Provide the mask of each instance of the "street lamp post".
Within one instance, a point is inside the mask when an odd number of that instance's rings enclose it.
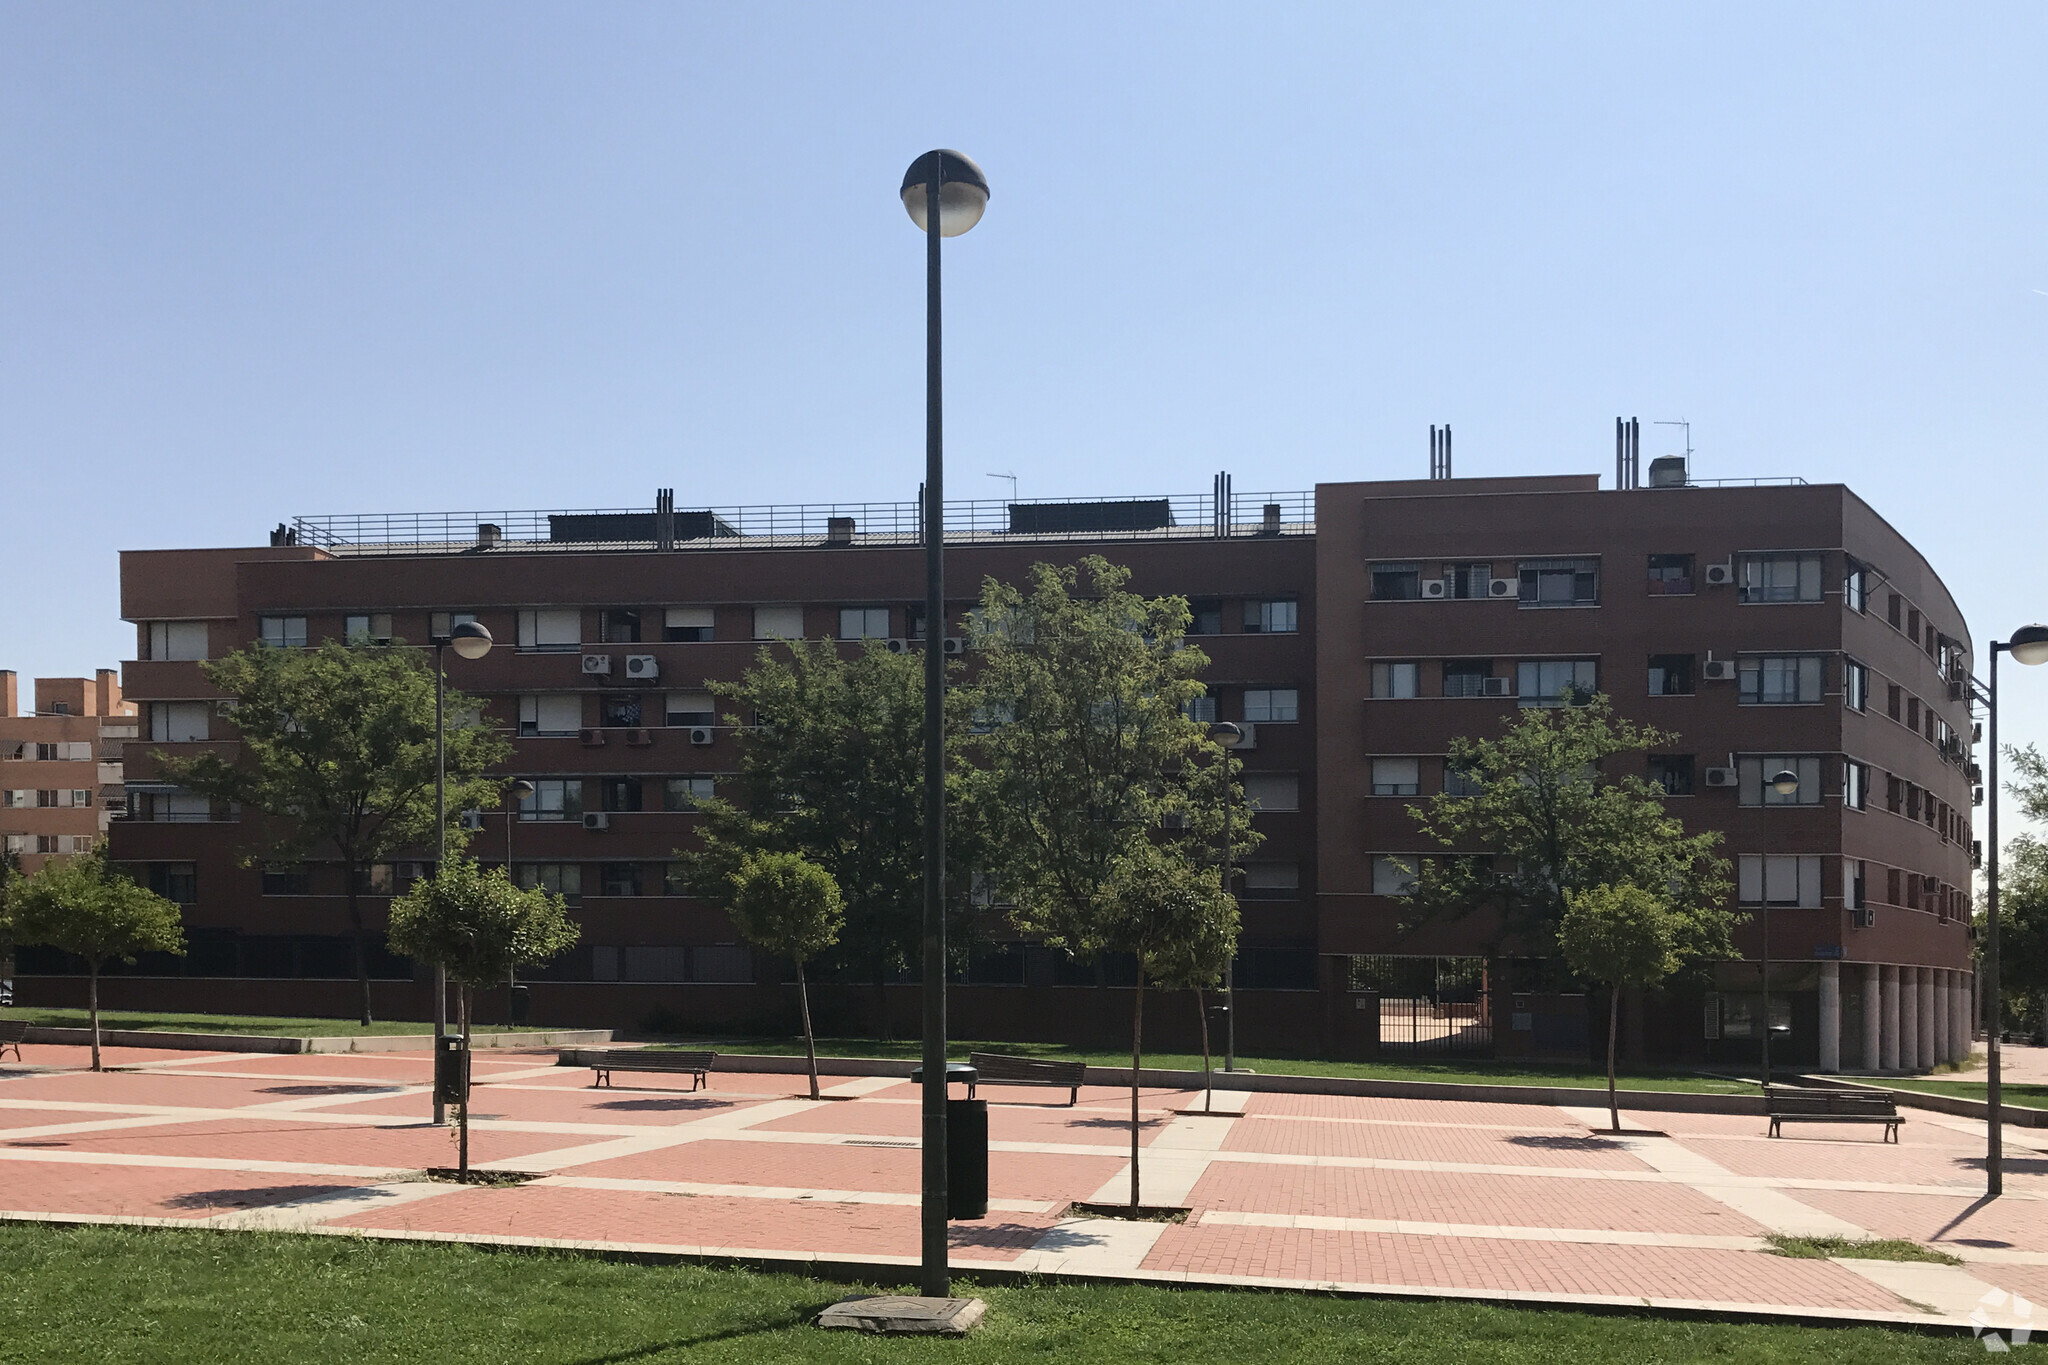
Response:
[[[513,831],[523,802],[534,795],[537,786],[528,779],[520,778],[512,782],[508,790],[510,801],[506,814],[506,840],[505,875],[508,882],[516,884],[512,861]],[[517,1012],[517,997],[516,966],[508,968],[508,1026],[522,1022],[514,1017]]]
[[[1771,1082],[1770,1038],[1772,1025],[1770,989],[1771,947],[1770,936],[1770,915],[1771,901],[1768,880],[1768,840],[1760,867],[1761,895],[1763,911],[1763,941],[1760,965],[1763,992],[1762,1013],[1762,1084],[1767,1089]],[[1797,795],[1800,785],[1797,772],[1785,768],[1768,779],[1771,790],[1788,802]]]
[[[445,678],[444,651],[452,645],[459,657],[472,660],[484,657],[492,649],[493,637],[487,628],[473,620],[455,624],[448,635],[431,637],[435,653],[436,693],[436,790],[437,873],[445,866],[447,851],[445,760]],[[438,1067],[447,1028],[446,968],[437,962],[434,974],[434,1053]],[[433,1102],[433,1123],[439,1125],[446,1124],[446,1104],[437,1084]]]
[[[906,173],[899,193],[905,208],[926,237],[927,283],[927,442],[922,524],[926,569],[924,679],[924,842],[921,993],[923,1041],[921,1252],[923,1294],[937,1299],[948,1294],[946,1121],[947,1083],[944,902],[945,830],[944,637],[941,238],[962,235],[980,221],[990,194],[981,168],[961,152],[939,149],[917,157]]]
[[[1231,721],[1211,724],[1209,734],[1223,748],[1221,886],[1225,895],[1232,895],[1231,872],[1232,851],[1231,828],[1231,753],[1243,740],[1243,730]],[[1225,964],[1224,981],[1225,1005],[1225,1073],[1235,1071],[1235,1034],[1234,951],[1231,960]]]
[[[1988,722],[1989,760],[1986,785],[1988,802],[1986,908],[1982,994],[1987,1044],[1986,1100],[1987,1104],[1987,1197],[2002,1195],[2002,1092],[2001,1063],[2002,997],[2000,971],[1999,843],[1998,838],[1998,729],[1997,696],[1999,654],[2011,653],[2015,661],[2027,666],[2048,662],[2048,626],[2031,624],[2015,631],[2008,642],[1991,641],[1986,707]]]

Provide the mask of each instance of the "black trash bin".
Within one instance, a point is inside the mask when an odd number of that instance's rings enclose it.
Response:
[[[468,1056],[460,1034],[443,1036],[440,1040],[435,1059],[434,1078],[434,1098],[438,1104],[461,1104],[465,1101],[469,1080]]]
[[[526,1025],[530,1019],[530,995],[528,987],[521,985],[515,985],[510,988],[509,997],[509,1006],[510,1022],[515,1025]]]
[[[988,1102],[975,1099],[948,1099],[947,1104],[947,1152],[948,1220],[978,1220],[986,1217],[988,1198]]]

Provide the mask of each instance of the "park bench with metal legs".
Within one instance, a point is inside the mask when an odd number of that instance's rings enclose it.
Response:
[[[11,1049],[14,1053],[16,1060],[22,1060],[21,1045],[30,1026],[24,1022],[0,1023],[0,1058],[4,1058],[7,1051]]]
[[[1006,1056],[996,1054],[970,1053],[970,1062],[978,1075],[968,1083],[969,1098],[973,1098],[977,1084],[1031,1085],[1070,1089],[1070,1106],[1078,1103],[1078,1089],[1085,1079],[1086,1063]]]
[[[1769,1137],[1779,1137],[1781,1124],[1788,1122],[1885,1124],[1885,1142],[1896,1142],[1901,1121],[1892,1093],[1777,1086],[1766,1086],[1765,1091]]]
[[[713,1068],[716,1054],[708,1051],[700,1052],[630,1049],[604,1051],[588,1064],[594,1070],[593,1087],[611,1087],[613,1072],[690,1074],[693,1078],[692,1092],[708,1084],[707,1073]]]

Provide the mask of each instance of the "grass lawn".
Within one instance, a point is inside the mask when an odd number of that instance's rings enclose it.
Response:
[[[965,1342],[873,1338],[810,1327],[817,1311],[847,1292],[877,1292],[790,1276],[347,1238],[26,1224],[0,1226],[0,1269],[10,1290],[0,1301],[0,1359],[43,1362],[180,1361],[366,1365],[371,1362],[542,1362],[558,1365],[688,1362],[1048,1361],[1064,1365],[1284,1361],[1297,1365],[1390,1361],[1526,1362],[1531,1359],[1636,1365],[1644,1361],[1856,1362],[1860,1365],[1983,1359],[1984,1347],[1967,1336],[1923,1336],[1909,1331],[1681,1321],[1441,1302],[1346,1300],[1305,1295],[1080,1285],[976,1289],[991,1305],[985,1326]]]
[[[366,1029],[355,1019],[192,1014],[102,1009],[100,1017],[102,1030],[123,1030],[245,1034],[283,1036],[337,1036],[431,1034],[432,1021],[376,1021]],[[90,1018],[84,1008],[12,1007],[0,1010],[0,1020],[58,1027],[87,1027]],[[509,1031],[509,1025],[475,1025],[473,1031],[480,1033]]]
[[[1264,1074],[1287,1074],[1397,1080],[1605,1088],[1605,1072],[1567,1066],[1491,1061],[1413,1061],[1343,1062],[1241,1055],[1239,1065]],[[1089,1049],[1054,1044],[953,1041],[949,1046],[953,1056],[961,1060],[971,1050],[1086,1062],[1104,1066],[1129,1066],[1129,1051]],[[1618,1074],[1619,1090],[1667,1090],[1709,1093],[1758,1093],[1754,1084],[1685,1072]],[[820,1056],[917,1059],[921,1054],[918,1040],[818,1039]],[[799,1038],[678,1039],[676,1046],[712,1046],[721,1052],[802,1055],[804,1042]],[[1202,1061],[1200,1054],[1147,1052],[1143,1061],[1148,1068],[1200,1070]],[[1220,1052],[1212,1060],[1221,1069]]]
[[[1943,1079],[1854,1077],[1859,1083],[1978,1100],[1986,1098],[1984,1081],[1959,1081]],[[2002,1101],[2008,1105],[2048,1110],[2048,1085],[2005,1083],[2001,1087]]]

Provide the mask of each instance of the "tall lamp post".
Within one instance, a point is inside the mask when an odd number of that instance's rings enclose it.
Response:
[[[920,156],[909,167],[899,192],[905,208],[926,237],[927,285],[927,443],[922,515],[926,570],[925,626],[924,811],[922,998],[923,1063],[921,1240],[922,1290],[927,1297],[944,1298],[948,1292],[946,1120],[947,1084],[944,903],[945,833],[944,639],[941,238],[963,235],[980,221],[989,199],[989,185],[977,164],[958,151],[938,149]]]
[[[1998,760],[1999,753],[1997,699],[1999,654],[2009,652],[2020,665],[2038,665],[2048,661],[2048,626],[2032,623],[2015,631],[2008,642],[1991,641],[1986,707],[1988,720],[1989,760],[1987,773],[1988,829],[1987,885],[1982,995],[1987,1043],[1986,1101],[1987,1105],[1987,1197],[2002,1195],[2002,1092],[2001,1069],[2002,997],[2000,974],[2000,917],[1999,913]]]
[[[533,782],[523,777],[511,782],[508,792],[510,803],[507,809],[505,872],[507,881],[516,884],[512,859],[513,832],[522,804],[534,795],[537,789]],[[514,1017],[518,1014],[517,997],[516,966],[508,967],[508,1025],[515,1025],[524,1021]]]
[[[455,624],[448,635],[431,637],[435,653],[436,693],[436,793],[437,873],[445,865],[447,853],[445,758],[445,651],[452,646],[459,657],[471,660],[480,659],[489,653],[495,641],[487,628],[474,620]],[[434,1054],[438,1066],[447,1029],[447,999],[445,966],[436,963],[434,975]],[[446,1124],[446,1103],[437,1084],[433,1104],[433,1122],[438,1125]]]
[[[1243,740],[1243,731],[1236,723],[1220,722],[1210,725],[1209,735],[1223,748],[1221,887],[1225,895],[1232,895],[1231,872],[1232,851],[1231,824],[1231,753]],[[1226,1073],[1235,1071],[1235,1037],[1234,952],[1232,960],[1226,963],[1224,972]]]
[[[1761,896],[1763,909],[1763,943],[1760,964],[1763,992],[1762,1015],[1762,1083],[1767,1090],[1771,1082],[1770,1038],[1772,1025],[1770,987],[1771,948],[1770,937],[1770,913],[1771,901],[1768,880],[1768,848],[1760,865]],[[1768,779],[1771,791],[1788,803],[1796,797],[1800,786],[1800,781],[1796,771],[1784,768]]]

